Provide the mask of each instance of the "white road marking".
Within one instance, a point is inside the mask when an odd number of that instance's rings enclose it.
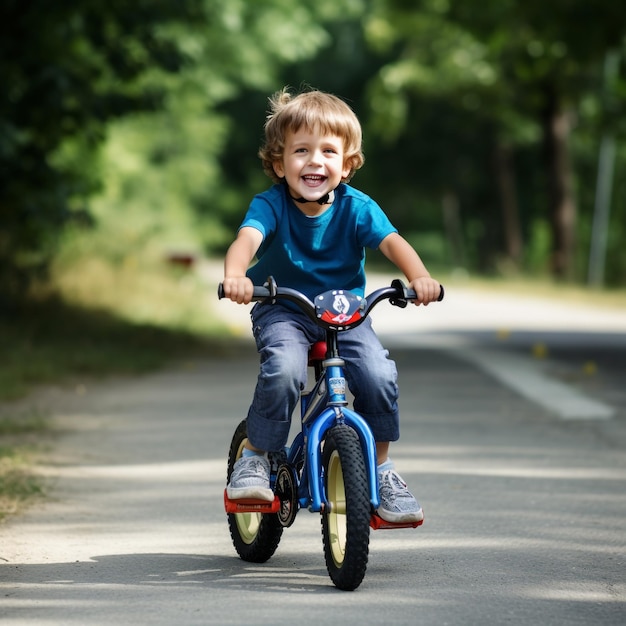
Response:
[[[454,355],[475,365],[521,395],[561,417],[568,420],[587,419],[611,419],[615,414],[615,408],[590,398],[570,385],[549,378],[540,368],[537,361],[527,357],[498,350],[481,349],[474,350],[469,349],[456,349],[450,350]]]
[[[517,393],[565,420],[602,419],[611,419],[617,413],[615,408],[602,402],[595,400],[568,384],[553,379],[544,371],[549,361],[541,360],[499,349],[491,349],[478,346],[469,338],[453,334],[434,337],[427,334],[419,335],[392,335],[388,334],[382,337],[384,346],[391,349],[395,346],[404,347],[411,345],[423,347],[434,347],[445,350],[455,357],[477,366],[489,375]]]

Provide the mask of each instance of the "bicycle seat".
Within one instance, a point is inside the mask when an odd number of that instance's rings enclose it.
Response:
[[[322,341],[318,341],[311,346],[309,350],[308,361],[309,366],[311,366],[316,362],[321,361],[325,359],[327,350],[327,346],[326,342]]]

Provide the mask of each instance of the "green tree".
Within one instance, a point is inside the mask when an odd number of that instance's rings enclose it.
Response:
[[[119,0],[69,0],[63,3],[44,0],[8,0],[0,7],[0,75],[4,87],[0,94],[0,292],[11,297],[23,292],[32,276],[43,272],[64,226],[71,220],[89,220],[84,201],[98,185],[96,149],[104,137],[107,122],[132,111],[157,109],[161,104],[164,92],[157,79],[158,72],[177,72],[187,60],[177,35],[176,25],[192,29],[201,26],[205,21],[200,0],[179,3],[174,0],[137,1]]]
[[[557,277],[573,276],[577,225],[577,210],[574,189],[575,173],[570,146],[572,124],[585,97],[596,89],[606,51],[623,45],[626,15],[619,4],[605,0],[592,4],[579,0],[557,0],[547,4],[539,1],[499,0],[452,2],[445,0],[426,0],[410,3],[403,0],[380,0],[365,25],[370,41],[380,49],[396,49],[397,57],[380,71],[372,92],[380,126],[399,134],[407,129],[411,101],[417,98],[452,101],[465,117],[472,116],[484,130],[489,121],[493,130],[482,137],[492,138],[496,166],[494,179],[499,181],[500,198],[509,256],[515,257],[521,241],[517,217],[515,178],[511,159],[514,150],[540,132],[544,161],[537,166],[534,179],[544,178],[544,214],[550,221],[552,229],[552,270]]]

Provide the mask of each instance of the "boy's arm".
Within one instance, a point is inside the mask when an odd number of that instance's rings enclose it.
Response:
[[[380,251],[403,273],[409,282],[409,286],[418,293],[418,300],[413,301],[417,304],[427,304],[438,299],[440,292],[439,282],[432,278],[416,251],[404,238],[397,233],[392,233],[383,239],[379,247]]]
[[[248,304],[251,300],[253,293],[253,285],[251,280],[246,277],[246,272],[250,264],[263,240],[263,234],[254,227],[244,227],[239,230],[237,237],[228,249],[224,263],[224,275],[223,286],[225,296],[238,303]]]

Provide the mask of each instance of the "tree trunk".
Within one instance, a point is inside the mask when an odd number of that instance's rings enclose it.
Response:
[[[569,154],[569,138],[571,127],[571,118],[569,112],[564,110],[554,87],[550,86],[546,91],[546,105],[544,117],[544,138],[546,151],[548,183],[549,205],[553,233],[551,267],[554,276],[561,279],[571,279],[574,275],[574,261],[575,235],[577,211],[573,193],[573,178]]]
[[[498,185],[505,240],[506,254],[515,269],[519,269],[522,255],[523,243],[515,185],[515,177],[511,147],[496,140],[494,159],[495,171]]]
[[[443,222],[448,242],[450,246],[452,263],[455,269],[466,268],[466,259],[458,196],[452,190],[445,190],[442,197]]]

